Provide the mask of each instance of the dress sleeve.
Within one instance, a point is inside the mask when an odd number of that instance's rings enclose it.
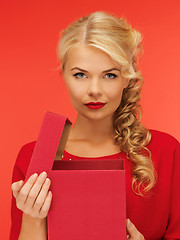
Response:
[[[168,225],[163,239],[167,240],[171,240],[180,239],[180,206],[179,202],[180,196],[180,144],[177,140],[176,142],[176,146],[174,151],[173,168],[172,178],[171,187],[171,199],[169,212],[169,216]]]
[[[25,177],[29,163],[31,158],[32,152],[29,147],[31,145],[24,145],[20,150],[16,159],[16,161],[14,165],[12,177],[12,183],[15,182],[26,179],[25,178]],[[12,193],[11,198],[11,224],[9,240],[18,240],[18,239],[20,232],[22,220],[22,211],[16,207],[16,200]]]

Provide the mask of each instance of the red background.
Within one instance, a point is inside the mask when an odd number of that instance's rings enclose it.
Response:
[[[46,110],[68,116],[73,123],[77,114],[71,105],[65,85],[57,70],[59,63],[56,53],[56,49],[60,30],[75,20],[82,16],[98,10],[104,10],[109,12],[113,12],[120,16],[125,17],[132,26],[142,33],[143,39],[144,54],[140,66],[145,82],[142,97],[143,117],[142,121],[146,127],[164,131],[172,135],[180,141],[180,126],[179,122],[180,110],[179,72],[180,66],[179,55],[180,57],[180,19],[179,15],[180,5],[180,0],[159,0],[157,1],[131,0],[122,1],[118,0],[104,1],[98,0],[94,1],[90,0],[63,1],[57,0],[52,1],[38,0],[25,1],[23,0],[15,1],[1,0],[0,5],[0,77],[1,85],[0,89],[1,105],[1,120],[0,124],[1,142],[0,181],[1,185],[0,224],[2,230],[0,232],[0,239],[8,239],[10,224],[11,177],[14,163],[17,155],[22,145],[37,138],[39,130],[44,114]]]

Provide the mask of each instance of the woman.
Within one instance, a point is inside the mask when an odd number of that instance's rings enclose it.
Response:
[[[61,71],[70,95],[72,104],[78,113],[76,121],[71,130],[64,153],[64,159],[91,158],[95,159],[124,157],[126,174],[127,208],[127,239],[180,239],[180,207],[178,202],[180,178],[180,144],[175,138],[168,134],[159,131],[146,129],[141,123],[141,113],[139,104],[143,79],[141,73],[137,68],[137,60],[141,47],[141,35],[123,19],[105,12],[95,12],[79,19],[64,30],[59,45],[59,57],[61,61]],[[21,240],[36,239],[40,240],[47,239],[47,227],[46,220],[53,194],[49,191],[50,183],[46,173],[31,176],[24,185],[23,182],[35,144],[34,141],[23,146],[17,158],[14,168],[12,183],[13,196],[12,201],[12,215],[11,240],[17,239]]]

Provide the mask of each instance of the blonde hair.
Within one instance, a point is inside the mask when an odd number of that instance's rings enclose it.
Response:
[[[146,148],[151,139],[151,132],[141,124],[141,107],[139,103],[141,97],[142,87],[144,81],[141,73],[137,68],[137,58],[142,49],[141,43],[142,39],[141,34],[130,26],[125,19],[116,16],[103,11],[98,11],[82,17],[78,20],[74,22],[61,32],[61,38],[58,45],[58,53],[61,63],[62,72],[65,67],[66,60],[68,56],[69,49],[83,44],[100,49],[109,55],[120,67],[122,77],[129,79],[129,84],[123,91],[122,100],[113,117],[113,123],[115,135],[115,142],[119,144],[121,151],[125,152],[128,158],[132,163],[132,188],[135,193],[142,196],[154,186],[156,179],[156,175],[151,157],[151,153],[148,148]]]

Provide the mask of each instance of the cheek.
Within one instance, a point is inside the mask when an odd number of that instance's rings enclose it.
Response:
[[[120,103],[122,98],[123,88],[122,87],[118,87],[118,86],[111,89],[109,89],[108,94],[109,99],[110,99],[115,103],[121,104]]]
[[[81,85],[79,86],[78,87],[77,83],[70,82],[72,83],[70,84],[66,83],[66,85],[68,89],[71,100],[72,101],[77,100],[82,98],[84,94],[84,90],[82,86]]]
[[[113,95],[111,95],[111,104],[112,102],[111,107],[112,111],[115,112],[116,110],[120,105],[122,98],[123,89],[119,89],[119,91],[117,91],[113,92]]]

